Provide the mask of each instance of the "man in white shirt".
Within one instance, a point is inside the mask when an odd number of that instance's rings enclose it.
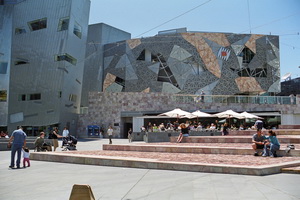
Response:
[[[63,133],[62,134],[63,138],[65,138],[69,136],[69,131],[67,127],[64,127]],[[65,144],[64,139],[62,139],[62,145],[61,147],[62,149]]]

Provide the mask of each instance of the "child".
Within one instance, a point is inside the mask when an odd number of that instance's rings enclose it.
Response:
[[[26,168],[25,162],[26,163],[27,161],[28,166],[26,167],[30,167],[30,162],[29,157],[30,155],[29,150],[26,146],[23,150],[22,148],[23,156],[23,167]]]
[[[269,135],[270,136],[265,136],[267,140],[264,145],[264,151],[262,156],[266,157],[267,156],[274,157],[278,156],[276,155],[276,151],[280,149],[280,144],[276,136],[276,133],[271,130],[270,129],[268,133]]]

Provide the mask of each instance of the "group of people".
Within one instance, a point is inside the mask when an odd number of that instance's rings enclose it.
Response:
[[[30,154],[29,150],[26,146],[26,140],[27,136],[25,132],[24,133],[23,128],[22,126],[18,126],[17,130],[13,131],[13,132],[9,139],[7,147],[11,148],[11,162],[9,166],[11,168],[20,168],[21,160],[21,153],[23,153],[23,167],[30,167],[30,162],[29,158]],[[53,144],[49,144],[45,143],[45,134],[44,132],[40,132],[40,134],[36,139],[34,143],[35,145],[35,149],[38,151],[44,151],[42,150],[52,151],[52,145],[53,145],[54,149],[54,152],[58,146],[58,138],[68,137],[69,133],[67,127],[65,127],[62,135],[58,135],[58,128],[56,127],[55,126],[49,135],[49,139],[51,139]],[[17,152],[17,159],[15,163],[15,156]],[[62,143],[62,148],[64,145],[64,140]]]
[[[271,130],[268,131],[268,135],[266,136],[262,133],[262,129],[257,129],[257,133],[253,135],[252,140],[252,147],[254,151],[254,156],[258,156],[261,155],[264,157],[268,156],[273,157],[277,157],[276,150],[277,152],[280,148],[280,144],[277,137],[275,132]],[[259,153],[257,150],[259,149],[263,149],[263,152]]]

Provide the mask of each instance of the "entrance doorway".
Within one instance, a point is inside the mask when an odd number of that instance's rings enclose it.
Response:
[[[124,130],[122,135],[120,136],[123,138],[128,138],[128,132],[131,127],[132,130],[133,124],[131,123],[124,123]]]

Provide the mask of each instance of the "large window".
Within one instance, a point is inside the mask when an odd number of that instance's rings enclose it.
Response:
[[[82,29],[80,25],[76,22],[75,21],[73,32],[78,38],[81,38],[82,36]]]
[[[69,24],[69,17],[64,17],[66,18],[61,18],[59,22],[58,29],[58,31],[61,31],[68,30]]]
[[[30,94],[29,96],[29,100],[40,100],[41,98],[41,94],[39,93],[35,93],[37,94]]]
[[[41,93],[36,93],[32,94],[20,94],[18,97],[18,101],[29,101],[40,100],[41,98]]]
[[[76,59],[70,55],[66,53],[65,54],[57,55],[55,55],[55,61],[66,61],[72,64],[72,65],[76,65],[77,61],[77,59]]]
[[[34,31],[42,29],[47,28],[47,18],[42,18],[44,19],[33,20],[35,21],[28,22],[29,27],[31,31]]]
[[[0,90],[0,102],[6,102],[7,100],[7,90]]]

